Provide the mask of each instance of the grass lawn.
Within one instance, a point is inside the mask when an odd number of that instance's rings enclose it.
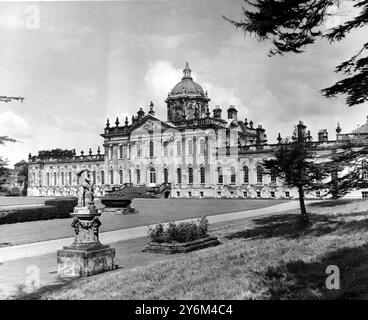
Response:
[[[211,226],[210,232],[220,238],[221,245],[183,255],[173,256],[168,260],[156,261],[146,265],[126,270],[122,269],[88,278],[79,279],[60,289],[45,292],[41,295],[41,299],[361,299],[368,298],[368,215],[367,211],[368,201],[328,201],[312,205],[308,209],[311,214],[312,226],[302,231],[298,226],[299,213],[297,210],[278,215]],[[325,272],[328,265],[337,265],[340,270],[340,290],[326,290],[325,283],[327,276]]]
[[[102,225],[99,232],[104,232],[170,221],[199,217],[203,215],[213,215],[231,212],[263,208],[287,202],[284,200],[262,199],[245,200],[239,199],[135,199],[132,203],[133,207],[139,210],[139,213],[130,215],[117,215],[109,213],[105,213],[101,215],[101,219]],[[70,226],[72,218],[67,219],[58,219],[26,222],[11,224],[0,225],[0,245],[17,245],[27,243],[56,239],[73,236],[73,230]],[[97,206],[101,207],[100,201],[97,201]]]

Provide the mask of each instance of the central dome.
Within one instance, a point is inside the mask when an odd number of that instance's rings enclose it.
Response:
[[[171,90],[170,94],[173,95],[191,94],[205,96],[204,90],[203,89],[199,84],[194,81],[193,80],[191,76],[191,69],[189,68],[189,64],[187,61],[185,69],[183,71],[184,75],[181,81],[175,85],[173,89]]]

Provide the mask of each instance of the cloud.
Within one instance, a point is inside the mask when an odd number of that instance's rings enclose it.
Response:
[[[182,69],[175,69],[169,61],[156,61],[150,65],[148,70],[144,78],[149,92],[153,98],[160,102],[166,99],[168,93],[181,79],[183,75]],[[201,85],[206,92],[207,90],[210,97],[212,105],[219,105],[225,108],[230,105],[234,105],[240,107],[244,110],[246,109],[242,101],[235,93],[234,88],[226,88],[210,82],[202,82],[201,78],[194,72],[192,72],[193,79]]]
[[[169,91],[173,88],[175,84],[179,82],[182,77],[182,70],[174,68],[170,62],[166,61],[157,61],[150,64],[147,72],[144,77],[147,87],[148,91],[154,99],[161,102],[166,98]]]
[[[24,119],[24,118],[18,115],[11,111],[6,111],[1,113],[0,114],[0,125],[1,131],[0,135],[6,135],[16,139],[28,138],[30,135],[29,127],[27,123]]]

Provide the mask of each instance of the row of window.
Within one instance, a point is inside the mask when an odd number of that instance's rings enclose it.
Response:
[[[262,196],[262,194],[260,190],[257,190],[256,192],[256,196],[257,198],[261,198]],[[276,196],[275,191],[270,191],[270,197],[272,198],[276,198]],[[290,198],[290,194],[289,191],[285,191],[285,192],[284,196],[287,198]],[[243,197],[246,198],[249,196],[247,191],[243,191]],[[202,199],[204,196],[204,192],[200,190],[199,195]],[[187,191],[187,195],[188,197],[192,197],[192,191]],[[176,195],[177,197],[181,197],[181,193],[180,191],[176,191]],[[217,194],[219,198],[220,197],[222,196],[222,192],[220,191],[219,190]],[[232,190],[230,193],[231,198],[235,196],[235,194]]]
[[[200,141],[199,139],[199,154],[204,156],[205,152],[205,142],[202,138]],[[176,155],[181,157],[182,153],[182,143],[181,141],[177,141],[176,146]],[[154,157],[155,153],[154,142],[150,140],[149,147],[149,155],[150,157]],[[140,143],[137,143],[137,154],[136,152],[137,158],[143,157],[142,156],[142,148]],[[192,140],[189,140],[188,145],[188,155],[192,155],[193,153],[193,144]],[[124,154],[124,149],[127,147],[119,146],[119,158],[123,160]],[[113,155],[114,149],[112,145],[109,150],[109,158],[113,160]],[[168,145],[164,143],[164,156],[168,156]],[[128,153],[127,157],[130,158],[131,156],[131,146],[130,144],[127,148]]]

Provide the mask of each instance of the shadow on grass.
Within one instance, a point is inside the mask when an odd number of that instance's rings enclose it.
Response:
[[[318,202],[308,204],[308,206],[313,207],[333,207],[341,205],[349,204],[350,203],[357,202],[357,200],[355,199],[338,199],[336,200],[326,200]]]
[[[77,277],[72,277],[68,278],[58,278],[58,283],[53,284],[40,287],[40,288],[30,293],[26,293],[26,287],[23,285],[19,285],[17,289],[17,292],[13,295],[12,295],[10,299],[17,300],[36,300],[40,299],[43,294],[51,292],[54,290],[63,288],[67,286],[73,282],[75,280],[79,278]]]
[[[345,216],[339,215],[315,214],[311,214],[310,217],[311,225],[305,228],[300,221],[300,214],[285,214],[269,216],[252,220],[253,226],[248,229],[228,234],[225,238],[228,239],[247,239],[252,238],[263,239],[275,237],[280,237],[290,239],[294,239],[299,237],[308,235],[315,236],[322,236],[332,232],[347,233],[363,231],[368,229],[368,213],[354,213]],[[362,217],[358,220],[344,221],[344,217]]]
[[[291,262],[275,267],[269,267],[265,275],[266,286],[269,288],[269,299],[337,299],[341,300],[360,299],[368,299],[368,244],[363,246],[352,248],[341,248],[324,256],[318,261],[310,263],[306,263],[300,260]],[[340,289],[326,289],[326,280],[329,275],[325,272],[328,265],[334,265],[339,268],[340,276]]]

